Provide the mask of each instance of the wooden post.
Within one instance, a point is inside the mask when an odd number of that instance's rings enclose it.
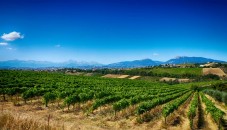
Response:
[[[165,119],[165,126],[166,124],[166,117],[164,117]]]
[[[50,121],[50,117],[51,117],[49,113],[48,118],[48,130],[50,129],[50,124],[49,126]]]
[[[220,127],[221,117],[218,122],[218,129],[220,130]]]
[[[2,112],[3,114],[4,106],[4,102],[2,102]]]

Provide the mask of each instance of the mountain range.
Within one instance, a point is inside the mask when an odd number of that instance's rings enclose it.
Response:
[[[20,60],[16,60],[0,61],[0,68],[46,68],[53,67],[72,68],[79,68],[83,69],[96,68],[134,68],[138,67],[155,66],[163,64],[180,64],[197,63],[201,63],[214,62],[223,63],[227,61],[224,61],[207,58],[201,57],[195,57],[179,56],[181,57],[177,57],[164,62],[160,61],[155,61],[150,59],[146,59],[130,61],[125,61],[109,64],[106,65],[95,62],[84,62],[72,61],[72,60],[65,62],[58,62],[60,63],[45,61],[36,61],[30,60],[26,61]]]

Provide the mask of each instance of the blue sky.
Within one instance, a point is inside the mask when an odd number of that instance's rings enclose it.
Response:
[[[199,56],[223,60],[227,61],[227,1],[223,0],[126,0],[64,0],[60,1],[48,0],[0,0],[0,10],[0,60],[10,60],[14,59],[27,60],[52,61],[59,62],[70,60],[85,61],[96,61],[102,63],[109,63],[127,60],[132,60],[148,58],[155,60],[164,61],[177,56]]]

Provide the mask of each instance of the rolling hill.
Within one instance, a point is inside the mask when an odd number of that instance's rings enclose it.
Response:
[[[109,64],[105,65],[95,62],[84,62],[72,61],[72,60],[65,62],[57,62],[41,61],[27,60],[29,61],[20,60],[16,60],[0,61],[0,68],[42,68],[55,67],[74,68],[80,68],[84,69],[95,68],[133,68],[151,66],[155,66],[163,64],[181,64],[196,63],[200,63],[215,62],[222,63],[226,61],[217,60],[208,58],[200,57],[192,57],[180,56],[182,57],[177,57],[169,60],[165,62],[159,61],[155,61],[150,59],[146,59],[130,61],[125,61]]]

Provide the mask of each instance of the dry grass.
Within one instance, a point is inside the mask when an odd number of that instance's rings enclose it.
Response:
[[[179,79],[177,80],[181,83],[185,83],[190,82],[190,79]]]
[[[135,106],[131,106],[117,113],[115,118],[114,112],[111,105],[107,105],[103,106],[96,110],[92,113],[86,113],[92,104],[92,100],[86,103],[80,105],[80,109],[75,108],[73,112],[71,106],[69,111],[63,111],[59,108],[57,108],[57,104],[50,104],[47,109],[43,104],[40,105],[38,100],[33,100],[33,102],[28,102],[28,104],[23,104],[22,100],[19,106],[14,106],[12,102],[0,102],[0,130],[28,130],[26,129],[33,130],[64,130],[76,130],[80,129],[85,130],[91,130],[89,129],[96,130],[115,130],[117,129],[122,130],[135,129],[133,130],[160,129],[164,128],[169,129],[175,129],[179,130],[188,129],[187,124],[189,124],[185,118],[187,118],[185,115],[187,109],[186,105],[182,105],[180,111],[177,111],[177,115],[172,117],[174,118],[169,120],[178,120],[177,116],[180,116],[180,124],[174,126],[172,125],[167,125],[166,127],[162,127],[163,121],[161,114],[162,106],[158,106],[150,111],[141,117],[144,119],[143,124],[135,123],[138,116],[134,113],[137,107]],[[50,120],[49,124],[50,128],[48,128],[48,115],[50,115]]]
[[[128,79],[136,79],[142,77],[140,76],[133,76]]]
[[[111,74],[107,74],[101,77],[108,78],[125,78],[129,77],[129,75],[125,75]]]
[[[120,75],[120,76],[116,78],[126,78],[130,76],[128,75]]]
[[[2,112],[0,115],[0,129],[3,130],[56,130],[65,129],[62,127],[63,128],[57,127],[59,128],[51,126],[47,124],[41,123],[40,122],[33,119],[27,118],[17,114],[16,115],[11,113],[6,112]]]
[[[223,72],[224,71],[219,68],[203,68],[203,75],[213,74],[216,75],[221,76],[219,77],[225,76],[227,75]]]
[[[107,74],[101,77],[104,77],[104,78],[120,78],[120,79],[123,79],[123,78],[128,78],[128,79],[137,79],[137,78],[140,78],[141,76],[132,76],[131,78],[130,75],[119,75],[119,74]],[[130,78],[129,77],[130,77]]]
[[[120,75],[112,74],[107,74],[101,77],[108,78],[118,78],[119,76]]]

